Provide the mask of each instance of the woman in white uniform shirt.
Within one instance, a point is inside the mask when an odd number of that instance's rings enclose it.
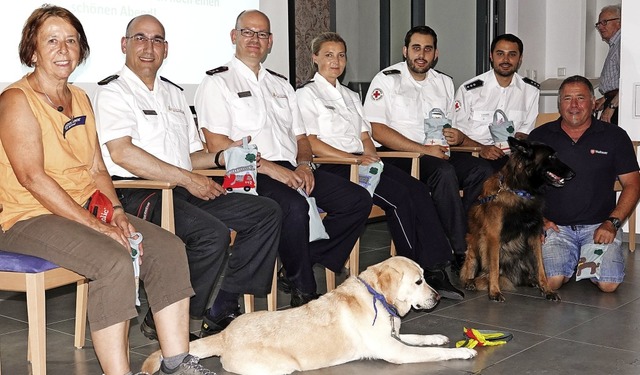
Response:
[[[351,157],[356,155],[364,166],[380,160],[370,135],[371,126],[364,118],[362,105],[358,94],[340,84],[338,77],[343,74],[346,64],[346,43],[337,33],[328,32],[320,35],[312,41],[311,49],[314,66],[317,71],[312,79],[297,90],[298,103],[314,155],[328,157]],[[444,268],[452,259],[452,251],[439,220],[428,190],[425,185],[405,172],[391,165],[385,165],[380,181],[374,193],[373,202],[385,210],[388,225],[399,255],[406,256],[416,261],[424,268],[427,282],[444,297],[459,299],[464,297],[463,293],[451,285]],[[320,168],[349,179],[349,165],[323,165]]]

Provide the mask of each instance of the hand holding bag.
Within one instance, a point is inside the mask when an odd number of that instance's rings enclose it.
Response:
[[[235,192],[256,195],[258,195],[256,190],[257,184],[257,156],[258,152],[256,144],[248,144],[248,138],[244,136],[242,146],[236,147],[232,147],[224,151],[226,170],[222,186],[227,192]]]
[[[498,109],[494,113],[493,118],[493,122],[489,125],[489,129],[494,142],[494,145],[499,148],[508,156],[511,152],[510,147],[507,141],[508,137],[515,137],[515,128],[513,122],[509,120],[503,110]],[[498,119],[498,115],[502,116]]]
[[[309,242],[311,242],[323,239],[329,239],[329,236],[325,229],[321,219],[315,199],[316,198],[311,197],[310,198],[302,188],[298,188],[297,190],[302,196],[306,198],[309,208],[308,214],[309,218]]]
[[[380,181],[381,175],[384,169],[384,165],[382,161],[378,161],[367,165],[359,165],[359,185],[365,188],[370,194],[373,197],[374,192]]]
[[[424,126],[425,138],[423,144],[426,145],[439,145],[448,147],[447,148],[446,156],[450,156],[449,146],[443,134],[443,128],[451,128],[451,120],[447,119],[445,113],[439,108],[434,108],[429,112],[429,116],[424,121]]]

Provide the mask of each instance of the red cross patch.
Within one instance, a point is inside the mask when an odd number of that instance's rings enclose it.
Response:
[[[461,106],[460,102],[456,100],[454,104],[455,110],[456,112],[460,110]]]
[[[383,97],[383,93],[381,89],[377,88],[375,89],[374,89],[371,95],[372,98],[375,102]]]

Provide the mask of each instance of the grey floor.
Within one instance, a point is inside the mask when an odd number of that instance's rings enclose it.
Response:
[[[380,361],[365,360],[309,372],[318,375],[349,374],[384,375],[446,374],[640,374],[640,261],[634,253],[626,252],[626,280],[614,294],[605,294],[598,291],[589,281],[571,282],[559,290],[563,301],[558,303],[544,300],[533,288],[521,288],[515,293],[506,293],[506,303],[490,302],[484,292],[469,292],[463,301],[442,300],[437,308],[430,313],[412,312],[403,320],[402,333],[441,333],[451,338],[450,346],[462,336],[463,327],[507,331],[513,334],[513,340],[501,347],[479,348],[479,355],[473,359],[421,364],[395,365]],[[80,351],[73,348],[74,288],[62,287],[47,294],[47,356],[48,375],[102,374],[87,333],[87,346]],[[3,375],[30,374],[30,368],[26,360],[27,340],[26,305],[24,295],[0,291],[0,360]],[[361,246],[361,269],[385,259],[389,253],[389,237],[385,223],[368,224]],[[143,306],[139,319],[133,321],[130,338],[132,367],[137,370],[147,355],[158,348],[157,343],[148,340],[140,333],[138,325],[147,309]],[[202,360],[204,365],[221,374],[229,374],[222,369],[217,357]],[[280,293],[278,303],[280,308],[288,308],[289,296]],[[324,285],[323,272],[317,268],[318,285]],[[264,299],[258,299],[256,303],[262,310],[266,304]],[[192,329],[199,330],[199,322],[193,322]]]

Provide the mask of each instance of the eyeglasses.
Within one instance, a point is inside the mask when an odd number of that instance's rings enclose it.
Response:
[[[125,38],[131,40],[136,43],[139,44],[147,44],[150,40],[153,44],[151,45],[158,46],[162,45],[168,42],[163,38],[159,37],[149,38],[141,34],[135,34],[137,35],[129,36],[125,36]]]
[[[270,37],[271,33],[266,31],[254,31],[250,29],[246,29],[242,28],[244,29],[236,29],[243,37],[250,38],[257,34],[258,39],[267,39]]]
[[[609,19],[605,19],[600,21],[594,24],[596,28],[600,26],[606,27],[608,23],[608,22],[618,20],[620,20],[620,18],[613,18]]]

